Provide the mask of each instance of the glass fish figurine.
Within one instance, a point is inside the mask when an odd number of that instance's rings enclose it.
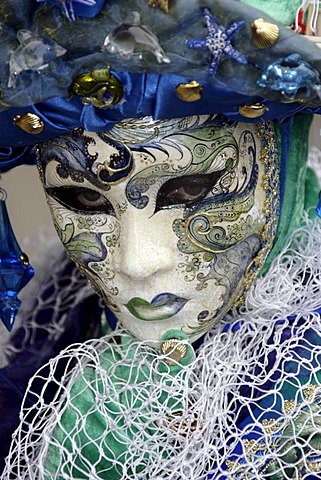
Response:
[[[18,75],[23,71],[30,70],[40,72],[46,69],[49,63],[59,57],[66,53],[66,49],[49,39],[41,37],[28,30],[20,30],[17,34],[17,38],[20,44],[15,51],[11,54],[9,66],[9,75],[8,88],[15,88]]]
[[[161,47],[157,36],[145,25],[141,23],[140,13],[136,12],[131,12],[127,17],[124,22],[114,29],[112,33],[107,36],[102,47],[102,51],[108,51],[112,53],[117,53],[128,59],[133,55],[137,55],[142,59],[142,53],[147,52],[151,52],[156,58],[159,63],[170,63],[170,60]]]

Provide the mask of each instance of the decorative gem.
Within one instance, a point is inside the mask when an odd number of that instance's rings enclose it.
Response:
[[[94,70],[80,75],[74,79],[70,89],[70,97],[74,94],[81,96],[85,105],[91,103],[98,108],[110,108],[117,104],[122,99],[124,91],[122,83],[113,75],[111,74],[109,69],[102,69],[98,70]]]
[[[262,49],[271,48],[277,41],[279,37],[279,28],[277,25],[269,23],[265,21],[261,18],[254,20],[251,26],[252,30],[252,36],[254,43],[257,47]]]
[[[176,339],[170,339],[164,341],[161,346],[161,350],[162,354],[166,356],[165,362],[169,365],[174,365],[180,362],[186,356],[188,349],[187,345]]]
[[[13,120],[14,124],[20,128],[24,131],[30,134],[37,134],[41,133],[45,125],[41,118],[35,114],[28,112],[30,113],[26,113],[23,115],[15,115],[14,119]]]
[[[186,102],[193,102],[197,101],[201,99],[201,93],[203,89],[202,85],[196,81],[191,81],[191,82],[183,84],[184,83],[180,84],[176,87],[176,94],[179,99]]]
[[[320,96],[320,88],[321,88],[319,72],[308,63],[304,61],[299,54],[291,54],[285,58],[276,61],[266,67],[263,71],[261,77],[257,82],[259,87],[281,93],[284,102],[307,102],[314,99],[316,96]]]
[[[39,2],[46,2],[53,3],[60,6],[63,13],[66,18],[70,21],[74,21],[77,19],[76,18],[74,10],[73,3],[78,3],[85,6],[90,7],[97,5],[95,0],[36,0]]]
[[[316,212],[317,216],[321,218],[321,193],[320,191],[318,203],[316,208]]]
[[[150,52],[154,54],[159,63],[170,63],[170,59],[166,55],[160,45],[157,36],[145,25],[141,23],[140,14],[137,12],[131,12],[127,17],[124,22],[114,29],[112,33],[107,36],[101,51],[108,51],[111,53],[117,53],[128,59],[133,55],[138,54],[141,59],[142,57],[142,52]]]
[[[121,143],[117,142],[113,140],[106,134],[102,133],[98,134],[102,140],[113,148],[118,153],[112,153],[107,160],[105,160],[103,164],[99,165],[97,169],[97,176],[101,183],[106,184],[122,180],[128,176],[131,171],[133,167],[133,159],[131,151],[127,146]]]
[[[247,104],[240,107],[239,108],[239,114],[247,118],[257,118],[262,116],[266,110],[267,106],[261,103],[255,103],[253,104]]]
[[[216,74],[220,61],[224,56],[244,65],[248,64],[247,58],[240,52],[233,47],[230,39],[243,27],[245,23],[244,21],[236,22],[225,28],[220,27],[213,16],[206,7],[204,10],[204,16],[208,33],[206,37],[186,41],[187,46],[196,50],[209,51],[210,53],[209,74],[212,78]]]
[[[11,54],[9,66],[9,72],[10,72],[8,84],[8,88],[15,88],[18,75],[23,71],[30,70],[40,73],[45,70],[50,62],[65,54],[66,53],[66,49],[49,39],[41,37],[28,30],[20,30],[17,34],[17,38],[20,44],[15,51]]]
[[[22,252],[14,235],[9,219],[5,201],[6,199],[6,192],[0,187],[0,316],[1,320],[10,332],[21,303],[17,296],[21,289],[27,284],[34,274],[33,268],[29,264],[28,256]]]
[[[169,13],[169,1],[171,0],[149,0],[148,5],[149,6],[154,7],[158,7],[162,9],[165,13]]]

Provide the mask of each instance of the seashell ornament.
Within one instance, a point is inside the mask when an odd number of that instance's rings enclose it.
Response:
[[[187,355],[187,351],[188,349],[186,344],[182,343],[176,339],[168,339],[163,342],[161,346],[161,351],[163,355],[167,356],[167,357],[165,361],[168,365],[174,365],[180,362]]]
[[[41,133],[45,125],[44,124],[40,117],[33,113],[28,112],[21,116],[22,115],[15,115],[14,119],[13,120],[15,125],[17,126],[27,133],[32,134],[37,134]]]
[[[239,113],[246,118],[258,118],[262,116],[266,110],[267,106],[261,103],[256,103],[249,105],[250,104],[243,105],[239,107]]]
[[[271,48],[277,41],[279,37],[279,28],[277,25],[266,22],[263,18],[255,19],[251,25],[252,31],[252,37],[253,41],[257,47],[262,49]]]

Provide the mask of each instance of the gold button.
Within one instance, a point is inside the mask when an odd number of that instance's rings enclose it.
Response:
[[[266,110],[267,106],[261,103],[256,103],[249,105],[247,104],[240,107],[239,108],[239,114],[247,118],[257,118],[262,116]]]
[[[191,82],[183,84],[184,83],[180,84],[176,87],[176,94],[179,99],[186,102],[193,102],[197,101],[201,99],[201,93],[203,89],[202,85],[196,81],[191,81]]]
[[[20,259],[25,266],[28,266],[29,264],[29,260],[28,256],[24,253],[22,252],[20,255]]]
[[[13,120],[14,124],[20,128],[24,131],[30,134],[37,134],[41,133],[45,125],[41,118],[35,114],[30,112],[22,115],[15,115],[14,119]]]

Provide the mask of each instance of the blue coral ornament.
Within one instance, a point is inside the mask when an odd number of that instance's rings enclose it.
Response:
[[[265,67],[260,78],[257,83],[260,88],[281,93],[281,102],[289,103],[294,102],[300,102],[305,103],[321,96],[320,90],[321,90],[320,74],[313,66],[303,60],[300,55],[295,53],[283,58],[279,59]]]
[[[245,23],[244,21],[236,22],[224,28],[220,27],[217,23],[214,17],[206,7],[203,12],[206,24],[207,32],[207,36],[204,38],[193,39],[186,42],[187,46],[193,49],[205,51],[209,51],[210,55],[209,72],[209,76],[214,77],[216,74],[220,61],[224,56],[244,65],[248,64],[247,58],[240,52],[233,47],[230,39],[243,27]]]
[[[17,296],[20,291],[29,281],[34,276],[34,271],[30,264],[27,256],[23,253],[18,244],[11,226],[5,202],[6,198],[6,192],[0,187],[0,319],[10,332],[21,303]]]

